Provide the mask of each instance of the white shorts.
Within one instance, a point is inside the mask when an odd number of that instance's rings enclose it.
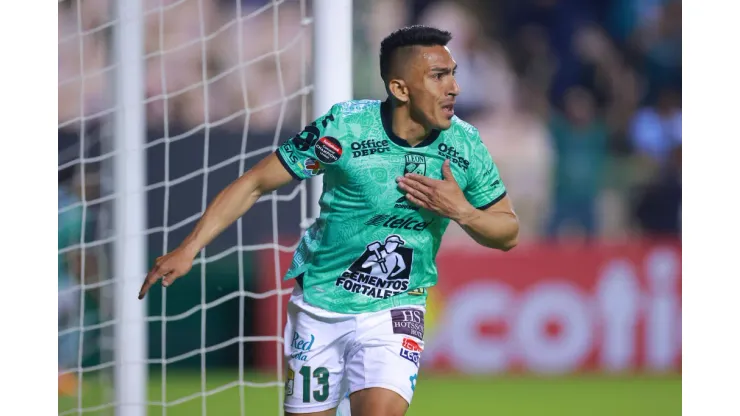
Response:
[[[354,314],[345,314],[330,312],[304,303],[302,291],[297,284],[288,304],[287,323],[284,334],[285,339],[284,352],[287,363],[284,408],[287,413],[307,413],[323,411],[337,407],[341,400],[347,394],[367,388],[380,387],[396,392],[410,404],[416,383],[421,352],[423,348],[424,315],[425,309],[420,306],[406,306],[372,313]]]

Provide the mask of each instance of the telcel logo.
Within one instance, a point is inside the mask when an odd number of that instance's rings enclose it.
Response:
[[[395,215],[385,214],[377,214],[364,223],[366,225],[377,226],[394,229],[403,229],[413,231],[423,231],[433,222],[433,218],[428,221],[420,221],[413,216],[405,217],[400,217]]]

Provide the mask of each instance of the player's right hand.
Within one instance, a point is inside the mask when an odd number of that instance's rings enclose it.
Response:
[[[166,287],[172,284],[178,278],[188,273],[192,267],[194,256],[181,247],[173,251],[156,259],[155,263],[153,267],[146,277],[138,295],[138,299],[143,299],[151,286],[161,278],[162,279],[162,285]]]

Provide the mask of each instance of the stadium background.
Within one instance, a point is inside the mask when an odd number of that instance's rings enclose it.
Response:
[[[383,99],[384,90],[376,70],[378,42],[393,29],[412,23],[429,24],[453,31],[451,50],[460,67],[457,114],[477,126],[499,167],[522,222],[521,246],[504,255],[476,248],[458,228],[450,227],[439,256],[440,285],[430,293],[426,353],[411,415],[469,412],[479,414],[678,415],[681,408],[681,1],[669,0],[526,0],[510,1],[354,0],[354,97]],[[149,9],[170,5],[166,12],[146,21],[146,51],[151,54],[163,45],[176,50],[147,58],[147,134],[150,144],[172,136],[182,140],[152,145],[147,152],[147,182],[153,184],[202,170],[204,142],[208,139],[210,167],[241,151],[243,119],[204,128],[204,123],[236,113],[243,104],[238,78],[223,71],[234,64],[235,34],[227,31],[209,40],[204,54],[199,39],[201,18],[210,34],[235,15],[235,0],[144,1]],[[87,200],[86,241],[101,240],[110,224],[105,171],[95,157],[105,153],[111,134],[106,128],[106,57],[110,52],[104,23],[111,9],[105,0],[61,1],[59,5],[59,200]],[[279,58],[260,59],[273,50],[273,28],[286,39],[300,31],[299,2],[285,0],[244,21],[243,57],[255,60],[246,67],[250,106],[254,108],[248,129],[247,152],[271,146],[278,126],[285,139],[300,128],[301,99],[274,105],[280,81],[289,92],[300,87],[300,44],[288,45]],[[272,249],[230,254],[207,264],[206,299],[211,302],[239,290],[240,276],[250,292],[275,290],[275,257]],[[200,211],[204,182],[202,172],[169,188],[166,217],[164,187],[148,191],[149,258],[163,254],[163,225],[177,224]],[[257,206],[245,217],[242,244],[294,244],[300,233],[301,205],[295,200]],[[149,326],[150,358],[178,357],[201,348],[201,312],[168,321],[164,341],[160,321]],[[203,391],[199,353],[167,364],[167,401]],[[216,345],[239,335],[239,297],[234,297],[207,310],[206,345]],[[275,381],[276,342],[244,343],[245,379]],[[206,390],[235,381],[239,362],[237,343],[207,353]],[[276,335],[276,300],[272,297],[259,300],[245,298],[244,335]],[[200,269],[168,291],[165,312],[169,318],[201,304]],[[70,275],[89,284],[107,278],[106,247],[86,252],[84,269],[75,251],[68,252]],[[275,414],[278,402],[277,388],[246,388],[246,414]],[[86,331],[83,346],[84,367],[106,361],[102,329]],[[207,409],[215,414],[239,413],[239,395],[233,389],[207,396]],[[205,193],[209,200],[238,174],[234,162],[208,172]],[[83,405],[92,407],[108,400],[94,370],[83,376]],[[95,325],[107,303],[95,289],[85,291],[86,325]],[[237,227],[231,227],[207,250],[216,254],[237,245]],[[200,397],[168,407],[168,414],[201,414]],[[160,367],[151,366],[150,401],[161,399]],[[162,291],[156,287],[148,298],[149,315],[162,315]],[[173,249],[192,228],[187,226],[169,230],[166,249]],[[305,51],[320,65],[332,65],[332,51]],[[242,0],[243,14],[271,3],[263,0]],[[60,412],[78,406],[77,398],[59,397]],[[207,78],[219,78],[207,89],[186,87],[199,84],[205,68]],[[239,255],[246,266],[243,277],[236,274]],[[281,271],[290,257],[280,253]],[[276,27],[272,7],[281,9]],[[247,169],[259,158],[248,158]],[[88,161],[74,162],[81,153]],[[278,193],[291,194],[292,185]]]

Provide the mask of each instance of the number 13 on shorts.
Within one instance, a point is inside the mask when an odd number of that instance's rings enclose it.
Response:
[[[302,366],[298,371],[298,375],[293,369],[288,369],[285,391],[285,396],[293,396],[297,388],[300,390],[303,403],[320,403],[326,401],[329,396],[330,389],[329,376],[329,371],[324,367],[319,367],[313,368],[310,366]]]

